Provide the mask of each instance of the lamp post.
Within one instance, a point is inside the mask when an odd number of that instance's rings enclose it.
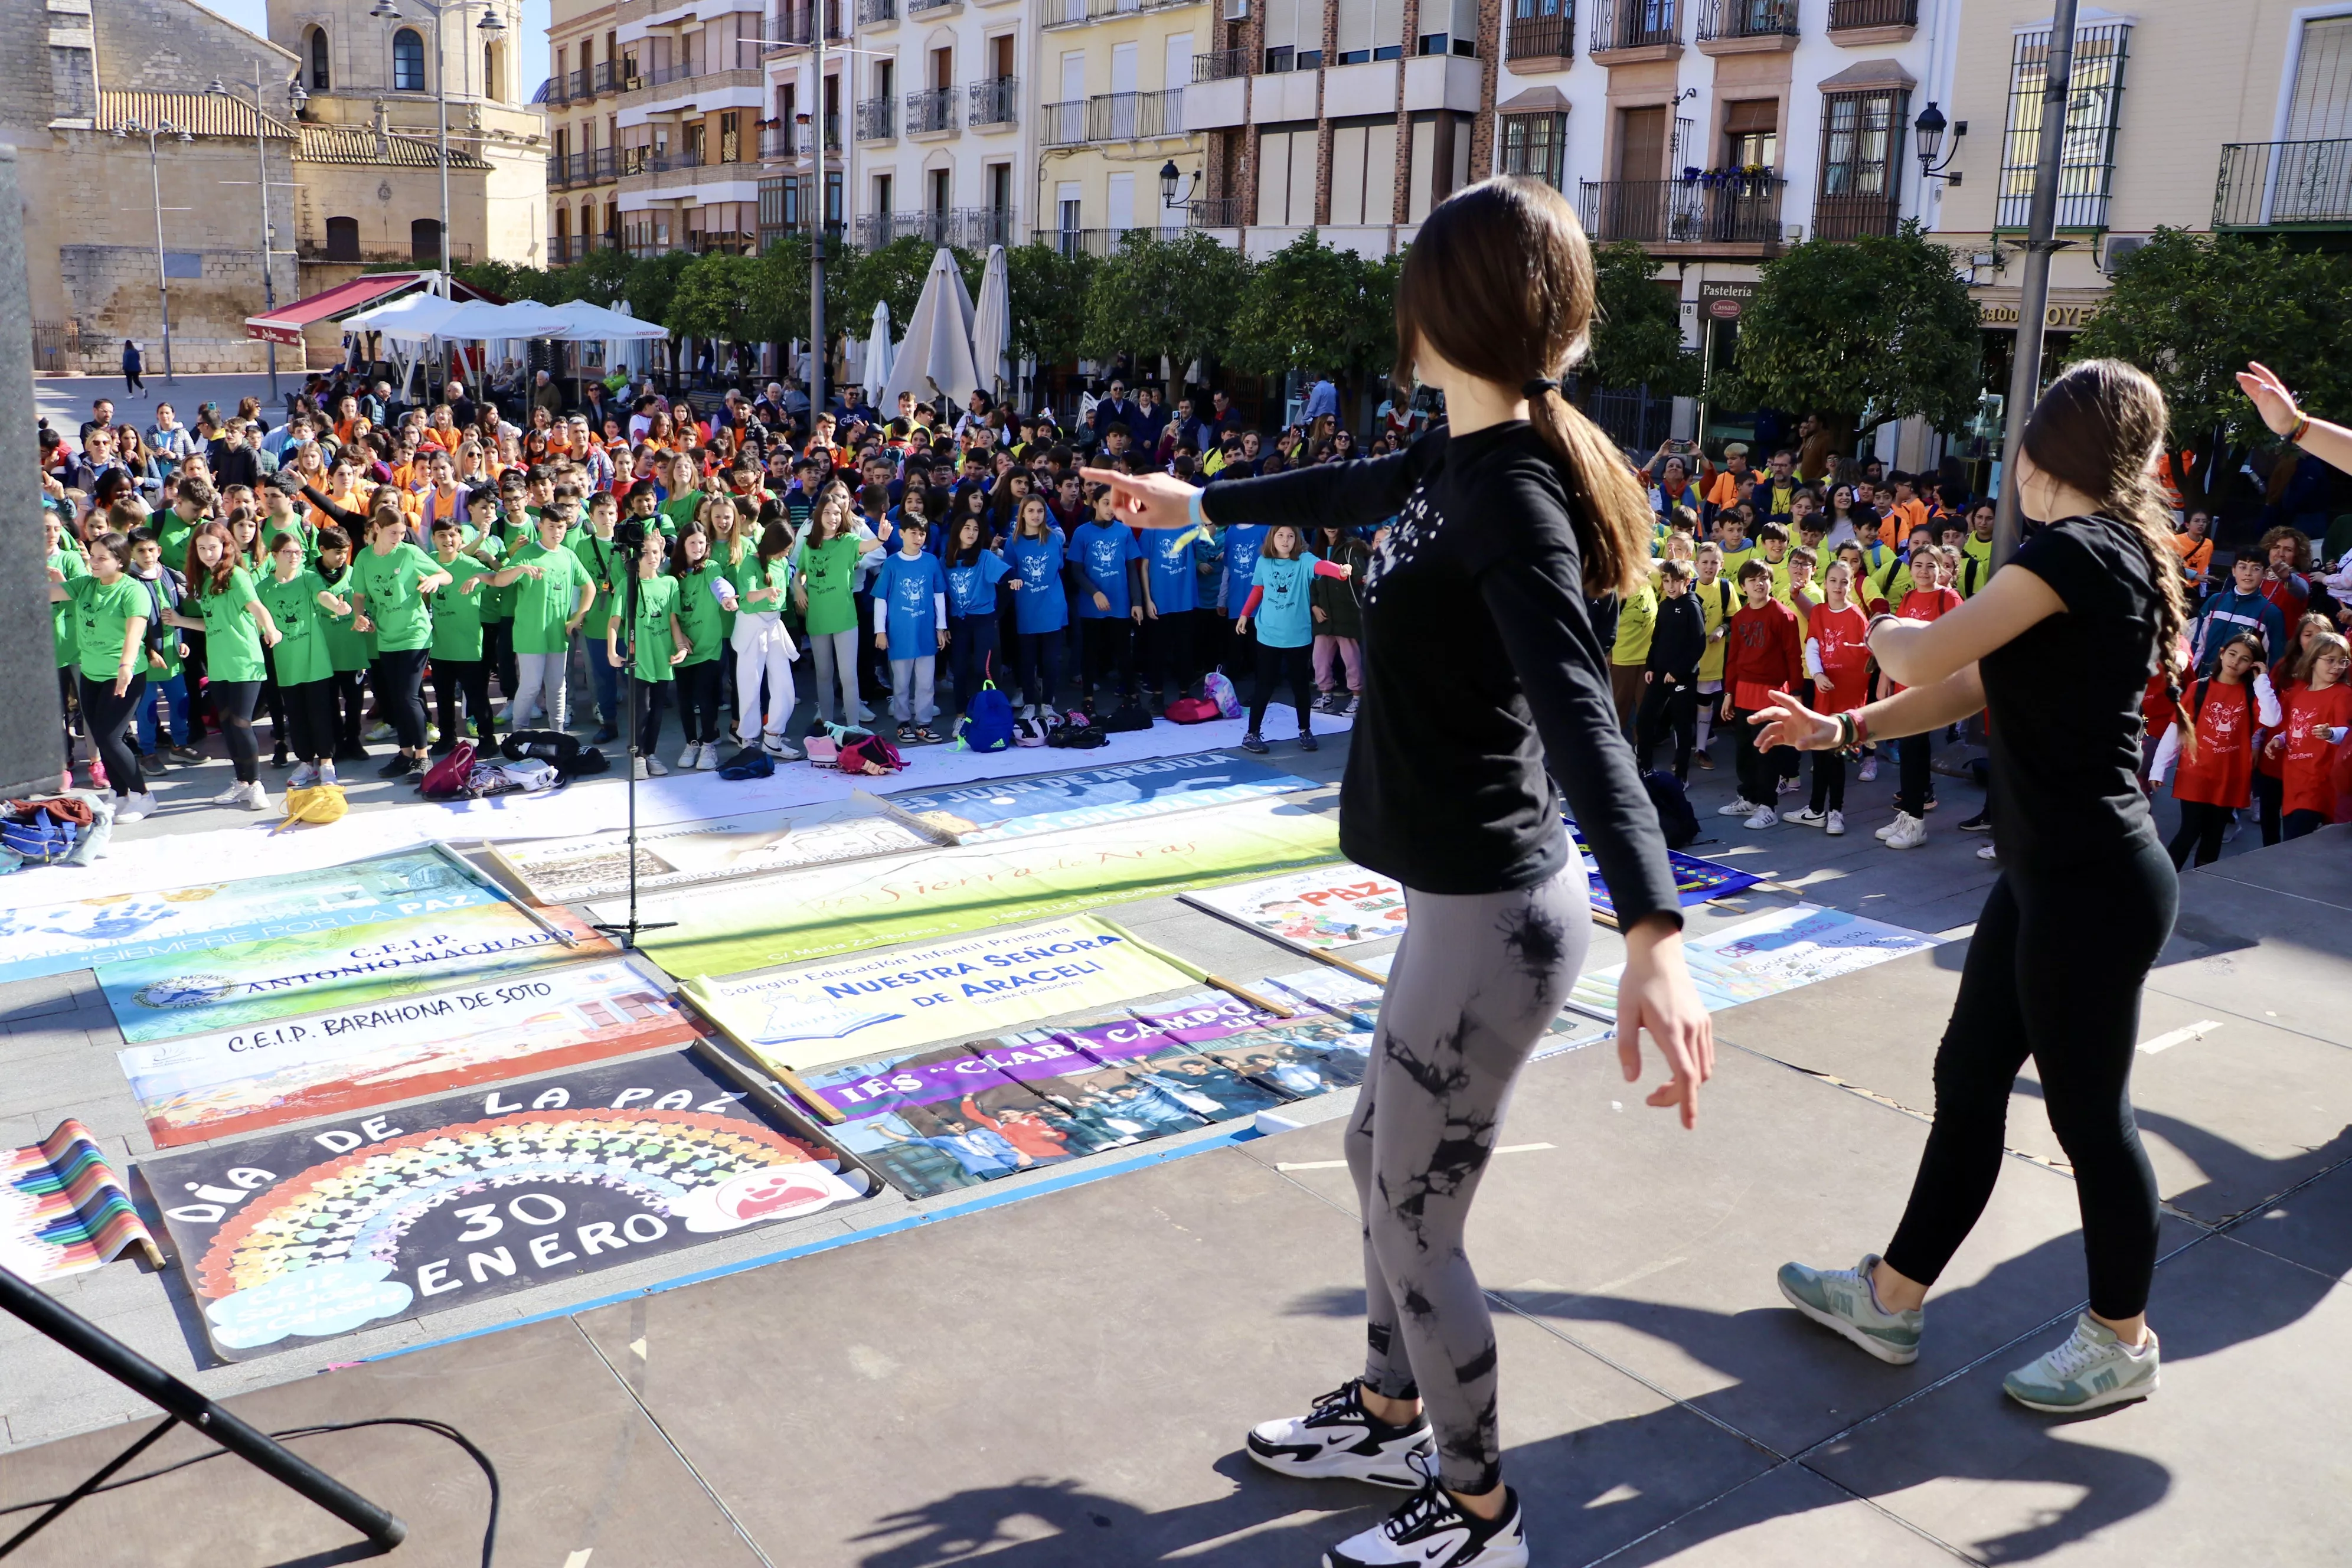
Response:
[[[173,383],[168,289],[160,184],[159,138],[168,137],[182,142],[194,142],[193,134],[162,119],[151,127],[133,118],[117,123],[110,133],[122,141],[144,136],[150,145],[151,178],[155,221],[159,300],[166,385]]]
[[[486,8],[476,28],[488,38],[502,37],[508,26],[498,12],[495,0],[409,0],[429,16],[434,33],[435,65],[434,76],[438,118],[438,157],[440,182],[439,290],[445,299],[452,296],[450,279],[450,208],[448,170],[447,102],[446,89],[446,51],[443,33],[445,19],[478,5]],[[395,0],[378,0],[368,15],[392,25],[405,19]]]
[[[252,103],[256,109],[257,182],[260,203],[262,280],[266,316],[274,309],[273,237],[268,193],[269,181],[266,150],[268,121],[262,106],[265,85],[261,64],[256,60]],[[264,339],[272,402],[279,397],[278,364],[274,340]],[[309,98],[298,76],[288,82],[287,100],[289,110],[299,110]],[[215,77],[207,89],[208,95],[243,99],[230,90],[222,78]]]

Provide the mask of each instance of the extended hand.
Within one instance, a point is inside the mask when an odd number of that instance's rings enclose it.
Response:
[[[1749,715],[1749,722],[1761,728],[1755,743],[1760,751],[1785,745],[1802,751],[1832,750],[1838,743],[1843,727],[1833,719],[1813,711],[1787,693],[1775,693],[1770,705]]]
[[[1088,468],[1080,469],[1082,479],[1109,487],[1117,495],[1116,508],[1129,523],[1150,529],[1180,529],[1190,526],[1192,486],[1170,475],[1156,472],[1134,476],[1112,469]]]
[[[2274,433],[2283,436],[2289,433],[2301,416],[2295,399],[2277,374],[2259,362],[2252,362],[2246,371],[2237,373],[2235,379],[2241,390],[2252,401],[2266,426]]]
[[[1679,1106],[1684,1127],[1695,1127],[1698,1088],[1713,1075],[1715,1058],[1710,1022],[1685,965],[1680,932],[1666,926],[1664,916],[1652,916],[1627,932],[1628,958],[1619,982],[1617,1037],[1621,1066],[1627,1082],[1639,1082],[1642,1076],[1640,1033],[1645,1028],[1669,1067],[1670,1080],[1651,1092],[1644,1103],[1658,1108]]]

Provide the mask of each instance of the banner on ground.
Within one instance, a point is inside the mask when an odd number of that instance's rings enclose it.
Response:
[[[814,1092],[845,1118],[827,1132],[911,1197],[922,1197],[1144,1142],[1363,1081],[1371,1038],[1345,1022],[1311,1010],[1289,1021],[1256,1012],[1221,993],[1204,992],[1088,1023],[845,1064],[803,1079]]]
[[[231,1030],[310,1013],[356,1007],[457,985],[475,984],[555,962],[613,955],[612,946],[560,909],[543,917],[571,932],[579,945],[569,948],[517,907],[499,901],[428,915],[209,947],[201,952],[172,953],[100,965],[97,978],[127,1043]]]
[[[1152,817],[1319,788],[1315,782],[1225,752],[1211,752],[1029,777],[992,780],[952,788],[898,793],[888,797],[890,804],[955,834],[963,843],[984,843]]]
[[[1338,853],[1335,818],[1276,798],[1139,822],[1115,823],[1045,837],[952,848],[666,896],[640,905],[645,920],[675,921],[671,929],[648,933],[642,946],[673,976],[725,975],[1094,909],[1335,859]],[[613,906],[598,906],[598,919],[614,921]]]
[[[1294,946],[1326,951],[1354,946],[1404,932],[1407,917],[1404,890],[1398,882],[1348,862],[1335,867],[1181,895],[1183,901]]]
[[[128,1195],[121,1174],[108,1163],[87,1128],[77,1120],[68,1119],[37,1144],[0,1151],[0,1267],[30,1282],[38,1283],[97,1268],[137,1247],[159,1268],[166,1261]]]
[[[886,807],[861,791],[852,800],[638,830],[637,886],[642,894],[954,845],[956,836]],[[574,838],[518,841],[491,846],[490,856],[543,905],[571,904],[625,895],[628,885],[625,834],[616,830]]]
[[[118,1056],[157,1147],[176,1147],[442,1091],[691,1041],[700,1032],[697,1022],[656,983],[623,962],[553,967],[473,986],[375,1003],[122,1050]]]
[[[741,1103],[742,1093],[688,1053],[671,1053],[453,1096],[376,1115],[141,1162],[188,1277],[212,1347],[226,1360],[247,1359],[674,1251],[713,1235],[811,1214],[860,1195],[867,1179],[817,1142],[772,1126]]]
[[[1677,888],[1679,905],[1685,908],[1712,900],[1733,896],[1756,886],[1762,879],[1723,864],[1671,849],[1667,854]],[[1575,822],[1563,818],[1572,842],[1583,858],[1591,903],[1594,915],[1614,926],[1617,917],[1613,901],[1596,860]]]
[[[354,924],[441,914],[499,902],[496,894],[466,878],[439,855],[428,849],[377,857],[331,868],[0,910],[0,983],[118,963],[198,953],[225,945],[337,931]]]
[[[1076,918],[922,948],[780,973],[688,981],[683,990],[693,1002],[772,1067],[835,1062],[1043,1022],[1049,1017],[1182,988],[1195,978],[1135,942],[1116,924],[1096,917]]]
[[[1712,1012],[1832,978],[1937,944],[1938,938],[1832,909],[1800,903],[1705,935],[1685,937],[1685,958],[1704,1005]],[[1617,1006],[1617,985],[1622,964],[1580,976],[1571,993],[1571,1001],[1607,1014]]]

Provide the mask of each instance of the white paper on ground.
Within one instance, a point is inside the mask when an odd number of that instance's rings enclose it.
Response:
[[[255,876],[322,868],[436,841],[467,845],[486,840],[572,837],[620,828],[626,821],[626,797],[617,773],[545,794],[357,811],[336,823],[273,832],[276,823],[245,818],[239,826],[116,845],[92,868],[37,867],[0,877],[0,910],[156,890],[189,883],[193,868],[235,868]],[[1036,746],[981,754],[949,745],[902,749],[909,766],[889,778],[856,776],[797,763],[780,763],[769,780],[728,781],[702,771],[643,781],[637,787],[638,824],[652,826],[848,800],[854,793],[942,788],[985,779],[1025,776],[1235,747],[1247,729],[1245,719],[1180,726],[1162,720],[1149,731],[1114,734],[1106,747],[1085,752]],[[1345,732],[1352,721],[1339,715],[1318,715],[1318,733]],[[1294,742],[1277,738],[1276,763],[1287,761]],[[168,842],[169,854],[147,852]]]

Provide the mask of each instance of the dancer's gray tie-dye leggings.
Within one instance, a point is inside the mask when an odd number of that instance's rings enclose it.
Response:
[[[1406,890],[1410,919],[1383,999],[1371,1066],[1345,1145],[1363,1215],[1368,1311],[1367,1386],[1390,1398],[1422,1398],[1438,1441],[1443,1484],[1461,1493],[1485,1493],[1499,1483],[1496,1351],[1486,1305],[1462,1246],[1466,1215],[1495,1143],[1515,1076],[1560,1007],[1579,972],[1591,933],[1581,861],[1574,859],[1548,882],[1512,892],[1462,897]]]

